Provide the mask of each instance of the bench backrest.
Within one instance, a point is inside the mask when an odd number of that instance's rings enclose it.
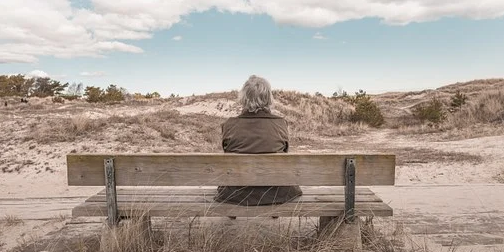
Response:
[[[394,185],[395,171],[395,156],[383,154],[368,155],[352,154],[211,154],[171,154],[71,154],[67,155],[68,177],[68,186],[105,186],[104,159],[114,158],[115,180],[117,186],[210,186],[225,185],[274,186],[291,185],[316,186],[340,186],[345,185],[345,160],[352,157],[355,161],[355,185]]]

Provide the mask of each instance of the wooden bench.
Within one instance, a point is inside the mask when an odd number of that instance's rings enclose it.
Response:
[[[72,216],[108,216],[109,225],[116,225],[122,217],[131,217],[138,214],[149,216],[180,217],[207,217],[230,216],[244,217],[271,216],[293,216],[320,217],[322,227],[333,216],[346,216],[346,220],[350,222],[357,216],[391,216],[394,211],[370,190],[362,186],[385,185],[394,185],[395,175],[395,155],[295,154],[123,154],[68,154],[67,158],[68,174],[68,186],[105,186],[106,189],[89,198],[83,203],[73,209]],[[301,185],[304,195],[289,203],[264,206],[241,206],[213,201],[216,188],[197,188],[203,186],[220,186],[218,185],[239,186],[276,186]],[[127,186],[127,188],[116,188],[116,186]]]

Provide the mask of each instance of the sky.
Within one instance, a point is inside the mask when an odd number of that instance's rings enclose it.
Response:
[[[126,88],[131,93],[156,91],[167,97],[170,93],[186,95],[238,90],[252,73],[266,78],[274,88],[329,95],[336,91],[344,90],[352,92],[362,89],[370,93],[381,93],[391,91],[409,91],[435,88],[448,84],[476,79],[504,77],[504,0],[498,0],[218,0],[44,0],[0,0],[0,9],[9,10],[0,15],[0,74],[24,74],[31,76],[48,77],[65,82],[74,82],[103,87],[113,84]]]

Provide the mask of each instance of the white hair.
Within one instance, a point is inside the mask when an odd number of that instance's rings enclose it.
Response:
[[[270,107],[272,104],[272,94],[271,87],[268,81],[264,78],[252,75],[245,83],[239,93],[239,101],[244,111],[256,113],[260,110],[270,112]]]

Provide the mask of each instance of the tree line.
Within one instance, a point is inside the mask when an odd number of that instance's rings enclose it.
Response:
[[[38,97],[42,98],[47,97],[54,97],[53,101],[58,102],[62,102],[65,100],[72,100],[80,98],[84,96],[87,102],[114,102],[123,101],[129,95],[126,89],[117,86],[112,84],[105,89],[93,86],[86,86],[82,83],[65,83],[46,77],[28,77],[19,73],[18,75],[0,75],[0,97],[16,96],[19,97]],[[136,93],[131,96],[136,99],[140,98],[144,98],[148,99],[153,98],[162,98],[158,92],[144,94]]]

